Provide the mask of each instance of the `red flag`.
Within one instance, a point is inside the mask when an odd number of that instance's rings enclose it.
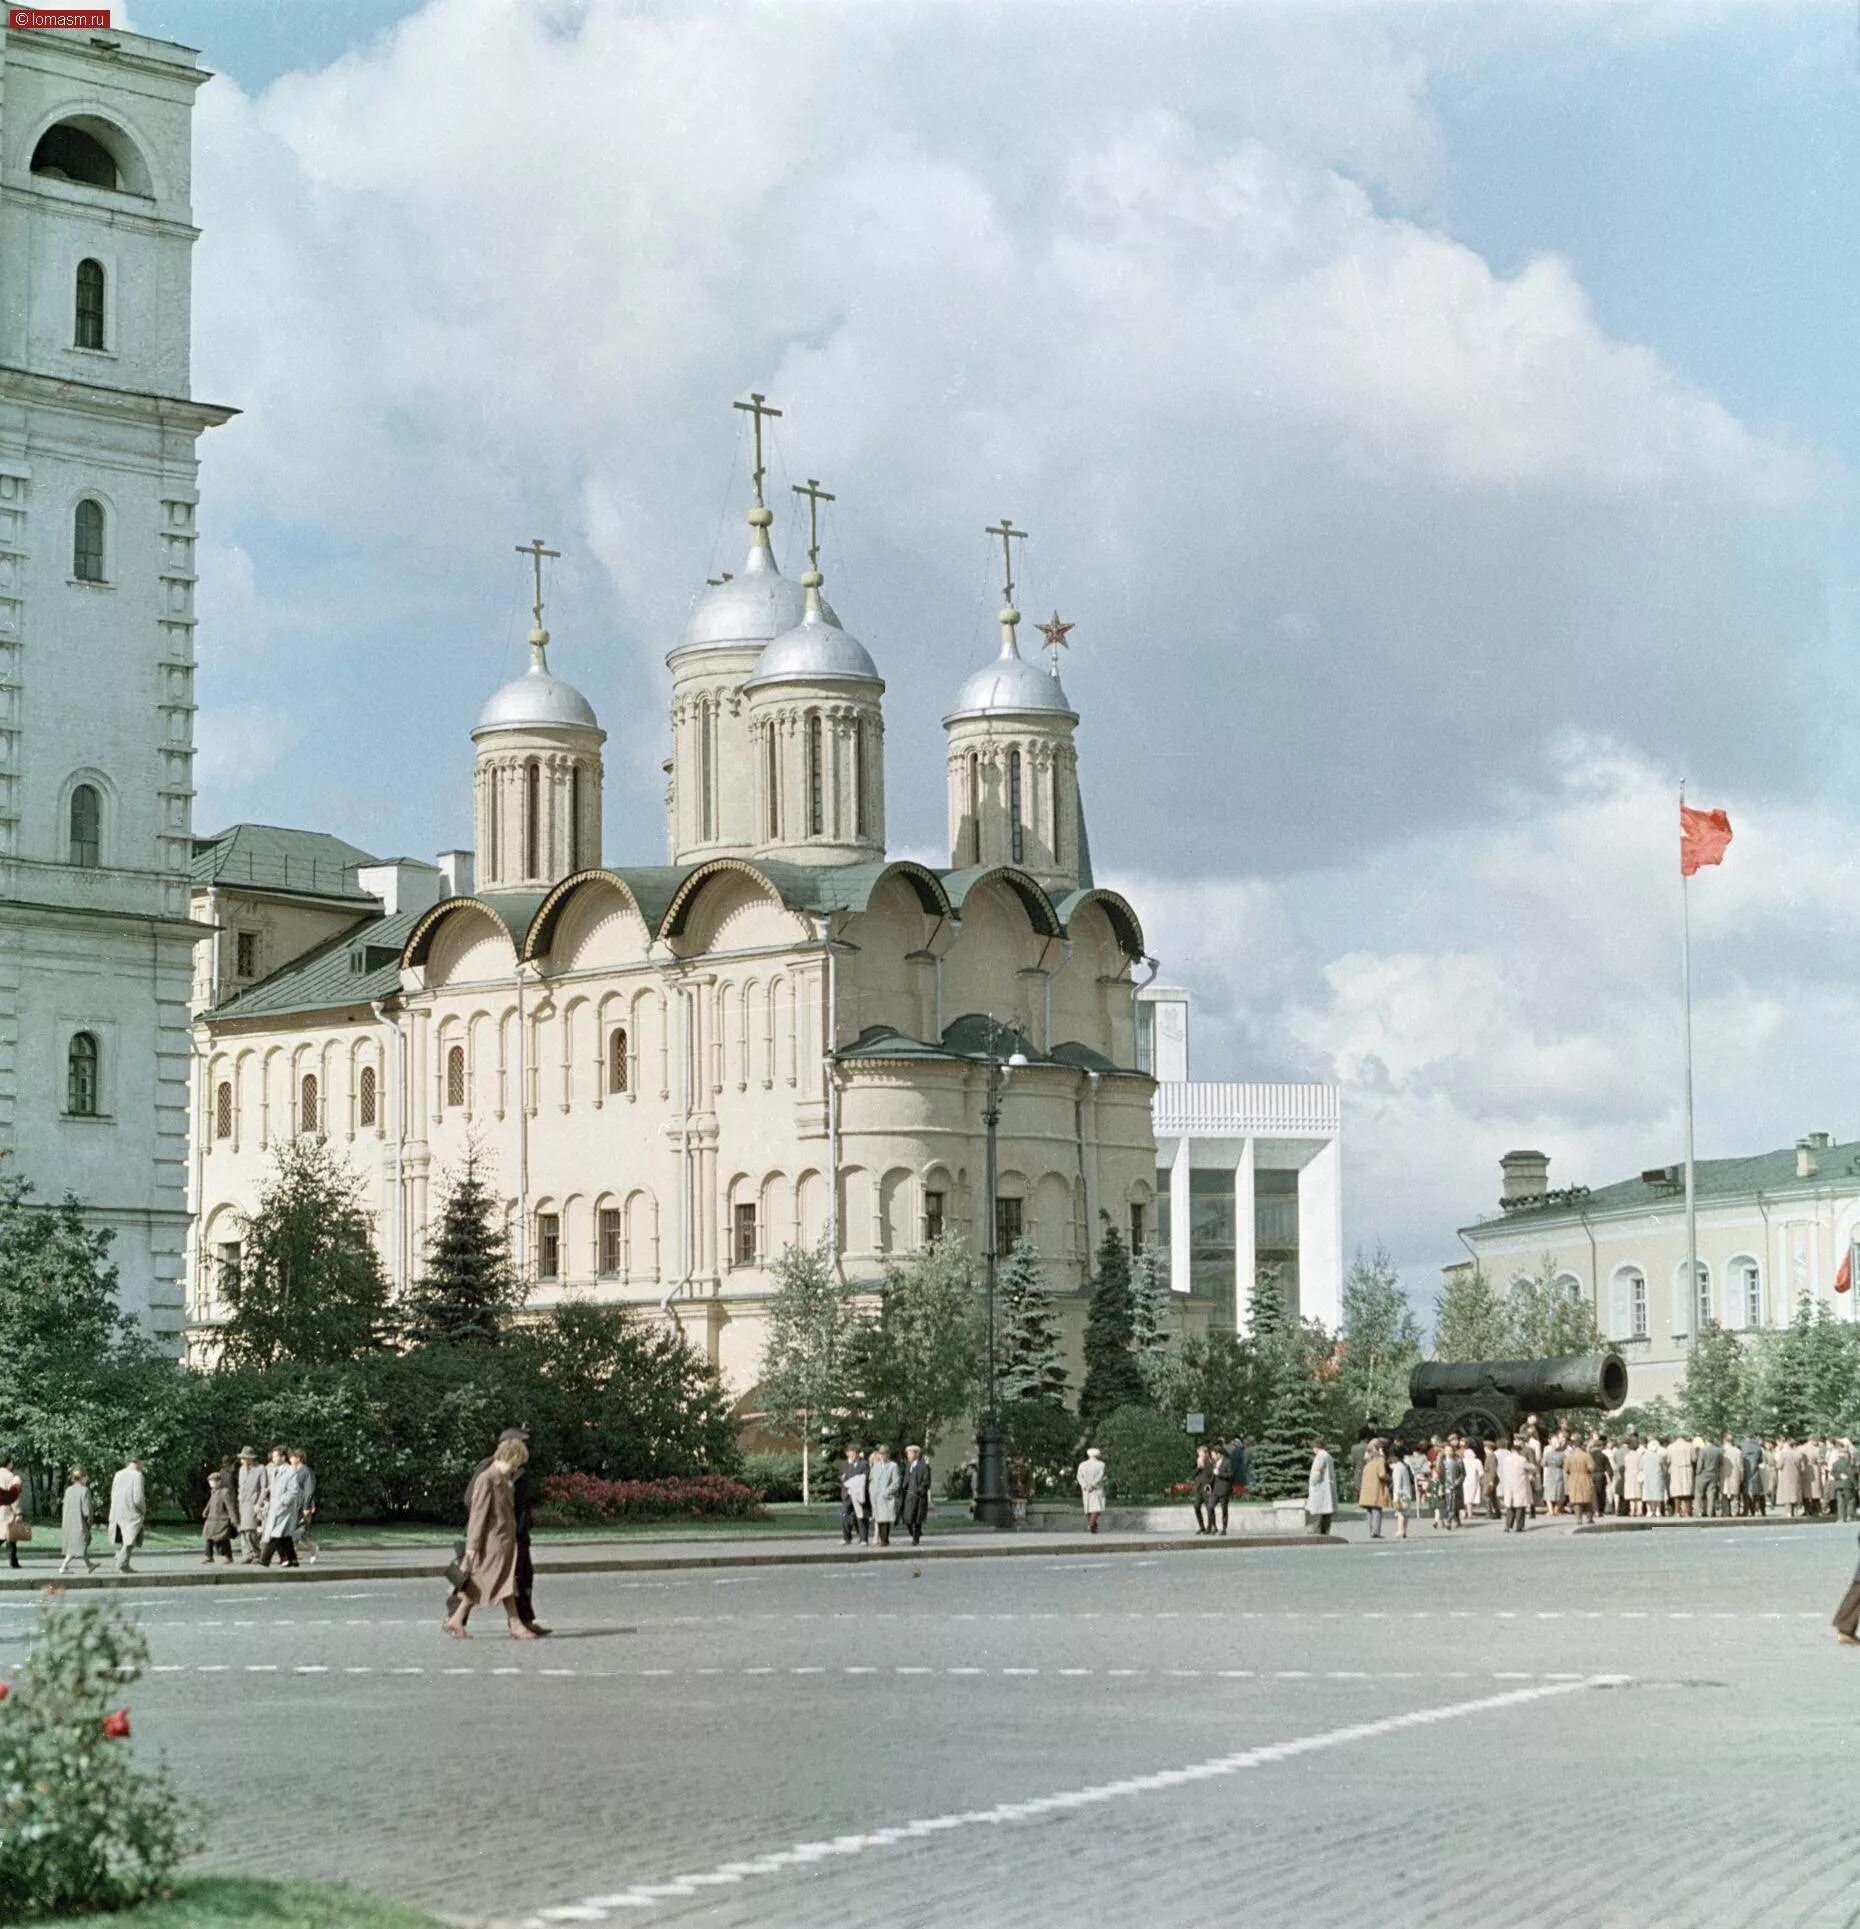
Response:
[[[1852,1265],[1853,1249],[1850,1243],[1835,1277],[1834,1290],[1837,1294],[1849,1292],[1852,1285]]]
[[[1703,866],[1720,864],[1733,835],[1727,813],[1722,810],[1695,810],[1682,803],[1680,807],[1681,831],[1681,868],[1683,876],[1691,877]]]

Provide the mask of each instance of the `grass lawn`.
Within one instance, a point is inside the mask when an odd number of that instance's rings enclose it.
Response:
[[[171,1898],[124,1912],[53,1918],[57,1929],[423,1929],[441,1929],[436,1917],[340,1888],[308,1884],[268,1882],[238,1878],[203,1877],[182,1881]]]

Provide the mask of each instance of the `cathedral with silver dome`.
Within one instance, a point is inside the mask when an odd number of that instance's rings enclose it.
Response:
[[[609,862],[602,843],[603,732],[591,703],[551,667],[538,539],[529,668],[490,696],[472,732],[474,848],[431,865],[380,859],[327,837],[322,889],[302,833],[250,831],[244,879],[232,850],[200,883],[197,912],[240,941],[197,981],[188,1329],[193,1351],[210,1357],[241,1230],[284,1140],[320,1133],[359,1175],[392,1280],[417,1280],[446,1179],[474,1145],[495,1175],[535,1305],[572,1295],[623,1301],[681,1325],[753,1415],[773,1262],[790,1246],[824,1246],[848,1283],[877,1279],[887,1257],[957,1232],[977,1250],[1031,1236],[1060,1307],[1075,1374],[1091,1256],[1106,1217],[1139,1244],[1157,1234],[1151,1076],[1138,1068],[1135,992],[1149,974],[1136,911],[1092,882],[1071,706],[1056,670],[1020,654],[1007,520],[995,530],[1009,563],[998,645],[959,685],[945,717],[948,866],[889,859],[881,664],[826,598],[815,543],[798,581],[778,567],[759,451],[744,563],[701,593],[667,659],[671,688],[665,861]],[[990,1058],[1014,1061],[1000,1113],[998,1180],[988,1196],[983,1116]],[[255,869],[257,849],[286,869],[282,888]]]

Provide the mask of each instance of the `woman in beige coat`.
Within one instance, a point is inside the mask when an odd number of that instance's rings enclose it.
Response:
[[[520,1439],[505,1439],[499,1442],[493,1457],[476,1478],[470,1490],[464,1552],[460,1564],[464,1577],[458,1608],[443,1624],[446,1633],[457,1639],[471,1638],[466,1626],[472,1607],[487,1602],[504,1604],[510,1638],[528,1640],[538,1637],[519,1617],[517,1601],[518,1548],[512,1478],[528,1461],[528,1446]]]
[[[1370,1440],[1364,1459],[1359,1485],[1358,1502],[1366,1511],[1370,1526],[1370,1538],[1382,1538],[1383,1511],[1392,1505],[1392,1487],[1382,1441],[1377,1438]]]

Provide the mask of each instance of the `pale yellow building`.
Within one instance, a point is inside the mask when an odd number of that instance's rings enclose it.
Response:
[[[1629,1361],[1633,1401],[1677,1392],[1692,1341],[1706,1319],[1745,1336],[1788,1322],[1801,1294],[1832,1303],[1843,1320],[1854,1317],[1855,1294],[1834,1292],[1835,1279],[1860,1227],[1860,1143],[1835,1145],[1827,1133],[1813,1133],[1793,1147],[1742,1158],[1696,1161],[1695,1179],[1698,1272],[1694,1290],[1687,1291],[1683,1167],[1674,1163],[1601,1188],[1551,1188],[1546,1155],[1533,1150],[1505,1154],[1499,1216],[1461,1229],[1460,1238],[1497,1288],[1538,1273],[1547,1257],[1552,1275],[1594,1307],[1598,1325]]]
[[[195,911],[219,930],[197,981],[190,1328],[196,1349],[210,1351],[223,1277],[280,1140],[324,1133],[360,1173],[394,1282],[416,1279],[445,1178],[475,1140],[493,1163],[537,1304],[576,1292],[665,1310],[746,1394],[758,1374],[771,1263],[786,1246],[828,1241],[848,1280],[875,1277],[884,1258],[953,1227],[980,1248],[991,1209],[1004,1244],[1024,1229],[1037,1241],[1075,1339],[1101,1210],[1123,1227],[1155,1226],[1154,1080],[1137,1066],[1133,974],[1145,941],[1130,904],[1092,885],[1073,738],[1078,721],[1056,672],[1019,655],[1016,611],[1004,609],[998,656],[961,685],[948,717],[949,868],[887,860],[882,683],[878,666],[822,599],[817,571],[795,584],[778,570],[759,493],[742,571],[701,595],[668,661],[673,679],[667,863],[607,865],[602,848],[602,731],[588,700],[551,670],[539,603],[530,670],[492,695],[474,732],[475,853],[385,861],[332,839],[246,827],[196,848]],[[1003,1097],[997,1197],[985,1197],[982,1104],[992,1015],[998,1054],[1021,1053]]]

